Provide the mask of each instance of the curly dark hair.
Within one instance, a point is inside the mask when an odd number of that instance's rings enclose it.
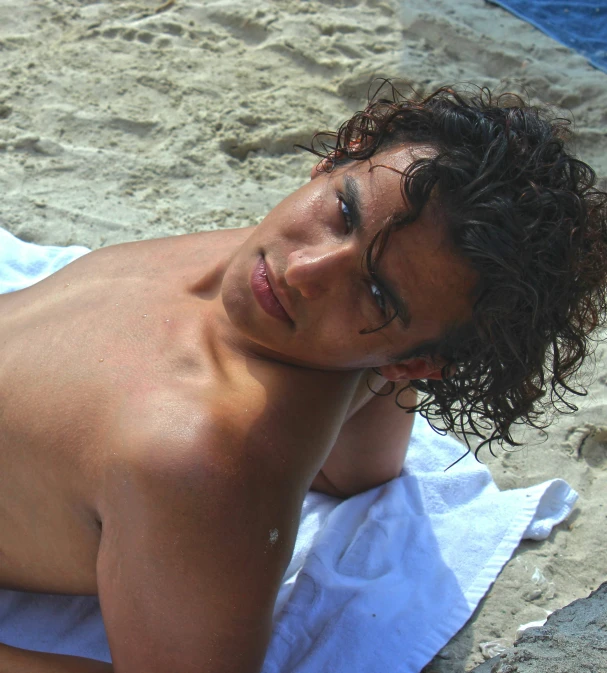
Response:
[[[425,395],[415,408],[439,429],[482,438],[481,445],[495,441],[515,445],[511,432],[513,424],[524,423],[540,429],[547,426],[554,411],[576,411],[570,396],[586,394],[576,379],[582,363],[593,352],[595,330],[606,321],[607,243],[607,193],[597,188],[595,172],[566,149],[570,121],[550,115],[549,110],[532,106],[515,94],[493,95],[486,87],[466,91],[444,86],[428,96],[404,97],[386,80],[365,108],[342,125],[336,133],[316,134],[309,151],[324,159],[318,169],[329,171],[345,162],[369,159],[372,155],[410,143],[422,143],[436,150],[432,157],[416,159],[402,175],[401,192],[408,207],[406,216],[385,225],[364,254],[372,274],[389,239],[390,232],[415,220],[429,200],[437,198],[454,249],[468,261],[479,277],[471,320],[437,341],[401,355],[401,359],[416,356],[444,358],[443,380],[415,380],[409,384]]]

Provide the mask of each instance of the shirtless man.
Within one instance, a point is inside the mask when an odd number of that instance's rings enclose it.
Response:
[[[495,438],[507,441],[513,421],[533,421],[545,389],[559,393],[586,353],[587,337],[603,318],[607,249],[605,194],[594,189],[591,170],[564,152],[560,125],[542,121],[535,110],[480,98],[466,99],[444,89],[424,101],[375,101],[343,127],[307,184],[279,204],[257,228],[212,232],[115,246],[89,253],[34,287],[0,297],[2,358],[0,365],[1,424],[0,437],[0,587],[27,591],[98,595],[114,664],[0,646],[0,672],[252,673],[261,667],[271,630],[272,607],[293,547],[302,501],[309,487],[344,497],[383,483],[400,473],[414,416],[400,409],[416,405],[415,388],[428,394],[420,410],[434,409],[449,428],[492,420]],[[391,392],[397,382],[406,387],[397,404]],[[267,544],[270,530],[279,531],[275,544]]]

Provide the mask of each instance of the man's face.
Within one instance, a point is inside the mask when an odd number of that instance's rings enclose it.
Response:
[[[415,222],[391,233],[387,246],[379,262],[376,279],[372,279],[361,260],[374,235],[396,214],[407,211],[400,189],[401,173],[415,159],[430,155],[430,149],[418,146],[380,154],[367,161],[352,162],[327,173],[313,172],[313,179],[274,208],[240,248],[224,277],[222,288],[223,305],[245,351],[278,360],[323,369],[356,369],[385,366],[397,354],[441,337],[450,326],[464,322],[471,316],[471,294],[477,279],[472,269],[449,248],[438,209],[430,202]],[[394,313],[393,305],[400,304],[402,320],[397,318],[376,333],[360,334],[361,330],[381,325]]]

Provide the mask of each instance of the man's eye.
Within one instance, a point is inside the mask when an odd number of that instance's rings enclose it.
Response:
[[[339,200],[339,206],[347,226],[346,229],[346,233],[351,233],[352,229],[352,220],[349,208],[345,201],[341,197],[337,200]]]
[[[374,283],[370,283],[370,290],[374,300],[383,314],[386,315],[387,311],[387,305],[386,298],[384,294],[380,288]]]

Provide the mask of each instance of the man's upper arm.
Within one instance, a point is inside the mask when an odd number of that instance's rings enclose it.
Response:
[[[181,446],[145,447],[137,454],[141,457],[111,471],[102,514],[102,536],[97,565],[98,587],[102,611],[116,673],[252,673],[261,667],[271,631],[271,619],[275,598],[292,549],[300,505],[272,475],[272,467],[263,456],[257,466],[254,447],[249,446],[247,455],[226,445],[214,445],[222,435],[215,427],[202,451],[192,451]]]
[[[327,458],[319,475],[314,481],[312,488],[329,494],[346,497],[379,485],[398,476],[402,468],[409,441],[414,420],[414,415],[399,407],[395,400],[395,393],[388,395],[375,395],[371,393],[368,401],[354,412],[344,424],[331,452]],[[405,406],[414,406],[416,402],[416,391],[412,389],[400,394],[399,403]],[[386,384],[380,392],[384,393],[390,384]]]

